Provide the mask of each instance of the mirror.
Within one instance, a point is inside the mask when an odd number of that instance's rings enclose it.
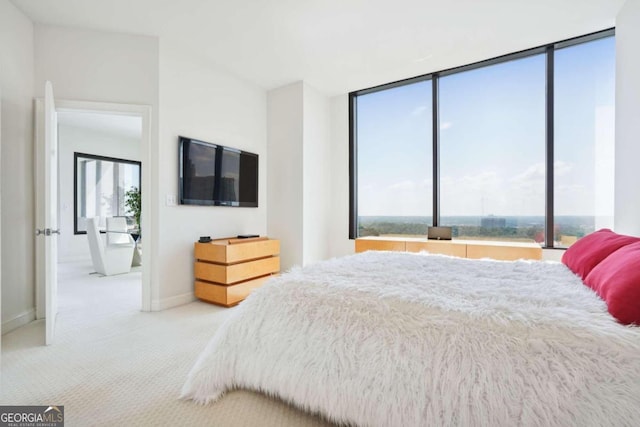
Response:
[[[99,229],[104,232],[106,224],[106,217],[126,216],[129,229],[134,232],[140,229],[137,220],[139,213],[133,212],[130,207],[136,203],[127,203],[127,198],[139,197],[139,193],[141,178],[141,163],[137,161],[126,160],[75,152],[74,157],[74,234],[86,234],[86,219],[93,217],[99,217]]]

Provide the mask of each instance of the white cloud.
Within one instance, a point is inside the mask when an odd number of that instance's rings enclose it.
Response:
[[[572,163],[570,163],[562,161],[556,161],[554,164],[554,174],[556,177],[559,176],[563,176],[568,174],[573,170],[574,166]]]
[[[471,215],[498,214],[504,211],[504,202],[503,197],[504,193],[500,177],[494,171],[484,171],[477,174],[458,177],[444,176],[441,181],[441,209],[442,215]]]
[[[540,162],[530,166],[523,172],[511,178],[510,181],[515,182],[522,182],[544,180],[546,175],[546,167],[544,163]],[[573,164],[562,161],[556,161],[554,164],[554,176],[564,176],[570,173],[573,169]]]
[[[539,162],[526,167],[522,172],[509,176],[500,175],[499,171],[486,170],[478,173],[459,176],[444,175],[441,179],[441,215],[543,215],[545,203],[545,163]],[[430,178],[418,180],[400,180],[375,186],[368,186],[359,194],[360,200],[361,215],[430,215],[431,204],[430,193],[432,182]],[[560,215],[573,212],[593,212],[593,196],[589,194],[589,189],[579,185],[565,185],[556,181],[556,213]],[[577,172],[574,164],[558,160],[555,164],[555,176],[562,176]]]
[[[390,190],[402,191],[403,190],[411,190],[415,188],[416,188],[416,184],[414,181],[410,180],[407,180],[392,184],[387,187]]]
[[[411,180],[406,180],[394,183],[387,186],[386,187],[387,190],[395,191],[422,190],[426,188],[430,188],[432,184],[432,179],[425,179],[419,182]]]
[[[585,215],[593,214],[595,207],[595,200],[594,195],[590,189],[583,185],[577,184],[569,184],[565,185],[558,185],[555,189],[555,205],[554,209],[556,215],[574,215],[578,214]]]
[[[515,176],[510,179],[511,182],[519,183],[537,180],[544,179],[545,177],[545,172],[546,168],[544,163],[540,162],[530,166],[523,172]]]
[[[441,130],[445,130],[450,129],[453,125],[453,123],[448,121],[446,121],[441,123],[440,128]]]
[[[570,185],[562,185],[556,186],[555,190],[556,194],[575,194],[588,195],[587,188],[583,185],[575,184]]]
[[[423,179],[418,181],[414,180],[407,180],[394,182],[387,185],[381,184],[376,186],[372,185],[363,186],[358,195],[359,215],[370,216],[400,216],[404,215],[417,216],[428,215],[431,210],[431,196],[430,198],[431,183],[431,179]]]
[[[422,115],[427,111],[428,107],[424,105],[422,105],[417,107],[411,112],[411,116],[416,117]]]

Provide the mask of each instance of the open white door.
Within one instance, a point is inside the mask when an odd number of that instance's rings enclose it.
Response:
[[[42,138],[37,138],[36,161],[37,168],[36,179],[36,202],[39,206],[36,233],[36,242],[37,252],[36,267],[38,271],[37,277],[44,282],[45,298],[45,310],[46,334],[45,341],[48,346],[53,342],[57,309],[57,235],[59,234],[57,213],[58,209],[57,204],[58,191],[57,187],[58,169],[57,119],[52,84],[48,80],[45,84],[45,95],[43,112],[44,124]]]
[[[1,122],[1,106],[2,102],[1,87],[0,90],[0,154],[2,150],[1,131],[2,127]],[[0,223],[0,272],[2,271],[1,258],[1,244],[2,240],[1,233],[1,221]],[[2,284],[1,281],[1,273],[0,275],[0,319],[2,318],[1,313],[1,305],[2,307],[1,300],[2,302],[1,293]],[[0,218],[1,216],[1,187],[0,189]],[[1,346],[1,338],[0,341],[0,360],[2,355]],[[1,175],[1,154],[0,156],[0,177]],[[0,327],[0,337],[2,334],[1,325]],[[1,362],[0,365],[1,367]]]

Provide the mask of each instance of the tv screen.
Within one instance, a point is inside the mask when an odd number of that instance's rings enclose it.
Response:
[[[221,206],[258,207],[258,155],[232,148],[179,136],[179,192],[180,204]]]

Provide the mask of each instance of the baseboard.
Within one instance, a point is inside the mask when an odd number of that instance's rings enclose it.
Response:
[[[187,304],[196,300],[193,292],[189,292],[183,294],[171,297],[158,300],[153,300],[151,306],[151,311],[160,311],[182,305]]]
[[[31,322],[36,319],[36,313],[34,307],[17,316],[12,319],[2,322],[1,333],[3,335],[14,330]]]

